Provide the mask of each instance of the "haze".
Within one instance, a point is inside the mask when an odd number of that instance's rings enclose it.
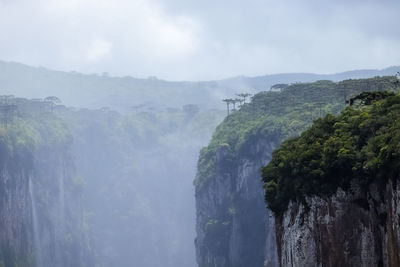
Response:
[[[249,253],[233,253],[236,259],[254,258],[251,253],[262,255],[265,248],[251,246],[262,242],[266,212],[259,170],[267,162],[274,143],[263,139],[267,132],[282,134],[276,147],[288,132],[300,133],[318,117],[330,112],[338,113],[349,99],[364,90],[385,89],[388,83],[394,86],[396,77],[374,78],[360,83],[342,80],[396,75],[399,71],[400,53],[399,1],[346,1],[308,0],[304,1],[218,0],[0,0],[0,266],[60,267],[167,267],[226,266],[224,258],[217,255],[215,260],[206,253],[235,250],[242,245]],[[237,161],[246,165],[240,170],[251,182],[232,183]],[[228,226],[237,234],[241,226],[248,242],[225,234]],[[251,144],[246,150],[240,147],[259,137],[270,151]],[[256,216],[243,216],[244,220],[230,221],[237,214],[251,209]],[[258,210],[247,204],[247,196],[255,201]],[[253,236],[246,230],[262,229]],[[234,246],[225,246],[228,239],[233,241]],[[213,264],[202,264],[202,258],[209,260]],[[246,188],[245,193],[233,190],[237,188]],[[245,152],[243,159],[234,153]],[[254,266],[246,263],[232,266]],[[260,242],[253,242],[255,236]]]
[[[400,30],[398,26],[398,12],[400,5],[399,1],[341,1],[322,1],[318,0],[296,1],[262,1],[258,0],[242,1],[133,0],[68,0],[0,0],[0,59],[32,65],[67,71],[73,70],[85,73],[97,73],[108,72],[112,75],[142,77],[154,76],[170,80],[202,80],[219,79],[239,75],[255,76],[268,73],[303,72],[330,73],[363,68],[382,68],[396,64],[400,59]]]

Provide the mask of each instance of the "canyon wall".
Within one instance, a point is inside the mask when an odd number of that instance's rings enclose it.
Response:
[[[367,188],[363,188],[358,180],[353,180],[349,189],[345,190],[339,188],[335,194],[329,197],[306,197],[305,203],[290,202],[288,209],[276,225],[278,250],[281,266],[380,266],[400,266],[400,231],[399,227],[400,209],[400,186],[397,181],[390,180],[383,184],[372,183]]]
[[[217,266],[233,267],[238,266],[277,266],[277,258],[274,229],[274,219],[265,207],[262,185],[260,177],[260,168],[268,162],[276,143],[269,140],[261,139],[252,144],[246,155],[240,155],[231,162],[226,162],[233,159],[229,146],[222,146],[217,153],[216,164],[220,167],[214,178],[196,187],[197,233],[196,246],[197,262],[200,267]]]
[[[0,266],[34,266],[38,267],[49,266],[94,266],[94,260],[91,248],[88,230],[85,223],[85,214],[81,202],[81,193],[83,182],[76,176],[73,159],[69,151],[72,139],[65,127],[57,120],[49,119],[50,127],[42,127],[31,121],[23,121],[19,120],[15,123],[2,129],[0,143]]]

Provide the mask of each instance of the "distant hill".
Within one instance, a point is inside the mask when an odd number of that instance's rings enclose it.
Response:
[[[178,82],[159,80],[154,77],[147,79],[139,79],[128,76],[124,77],[113,77],[95,74],[90,75],[73,72],[54,71],[40,67],[33,67],[18,63],[0,61],[0,94],[9,94],[21,97],[32,98],[43,98],[50,95],[58,96],[66,106],[97,109],[104,106],[121,111],[145,111],[150,110],[155,111],[167,108],[180,108],[186,104],[195,104],[203,108],[224,108],[221,98],[232,97],[237,93],[245,92],[254,93],[267,90],[276,83],[310,82],[318,80],[328,80],[337,81],[352,78],[363,78],[388,75],[393,75],[400,70],[400,66],[387,68],[382,70],[358,70],[334,74],[319,74],[299,73],[277,74],[254,77],[241,76],[222,80],[212,81],[189,82],[185,81]]]
[[[330,80],[335,82],[344,80],[349,79],[356,79],[369,78],[377,76],[389,76],[394,75],[400,70],[400,66],[394,66],[379,70],[374,69],[356,70],[343,72],[339,73],[331,74],[323,74],[301,73],[288,73],[267,75],[255,77],[247,77],[243,76],[227,79],[220,82],[221,83],[228,86],[235,86],[235,84],[245,84],[250,87],[255,89],[257,92],[262,91],[268,90],[270,86],[280,83],[310,82],[313,82],[319,80]]]

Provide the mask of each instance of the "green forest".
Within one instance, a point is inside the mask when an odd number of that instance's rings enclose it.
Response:
[[[387,179],[397,179],[400,168],[400,96],[393,93],[378,92],[363,93],[354,98],[354,103],[336,116],[329,114],[315,121],[312,126],[296,138],[283,142],[279,149],[273,152],[272,160],[263,170],[262,174],[265,185],[267,203],[269,207],[275,214],[280,215],[285,211],[290,200],[297,201],[304,200],[304,196],[317,195],[324,196],[334,193],[338,187],[347,188],[352,179],[358,179],[365,186],[374,181],[386,182]]]
[[[253,96],[251,103],[245,104],[237,111],[226,117],[223,122],[217,128],[209,145],[201,150],[198,165],[198,172],[194,183],[199,187],[218,172],[216,161],[217,152],[222,149],[231,155],[225,158],[225,168],[234,168],[237,155],[244,155],[248,147],[257,139],[262,137],[279,143],[288,138],[294,137],[309,127],[313,121],[328,114],[337,114],[348,105],[351,98],[363,92],[376,91],[386,91],[393,92],[398,90],[398,79],[394,76],[386,76],[367,79],[347,80],[338,83],[323,80],[311,83],[296,83],[284,88],[281,92],[267,91],[259,93]]]

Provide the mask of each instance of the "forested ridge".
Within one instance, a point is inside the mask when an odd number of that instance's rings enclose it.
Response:
[[[267,90],[273,85],[279,83],[292,83],[297,81],[310,82],[323,79],[338,81],[350,78],[359,78],[388,75],[400,70],[400,67],[391,67],[380,70],[361,70],[325,75],[318,74],[298,73],[275,74],[252,77],[241,76],[220,80],[191,82],[187,81],[167,81],[151,76],[146,79],[127,76],[117,77],[104,73],[83,74],[73,71],[67,72],[50,70],[42,67],[33,67],[13,62],[0,61],[0,88],[4,94],[12,94],[19,97],[32,98],[43,98],[50,95],[54,95],[60,98],[65,105],[83,108],[98,109],[104,107],[126,113],[148,111],[161,111],[167,108],[180,108],[184,105],[190,103],[209,109],[221,107],[220,99],[235,93],[246,91],[253,93]]]
[[[229,153],[230,157],[228,157],[223,168],[233,168],[235,159],[238,154],[246,153],[246,149],[257,136],[269,136],[271,140],[278,142],[297,135],[308,128],[313,121],[327,114],[337,114],[348,105],[349,100],[362,92],[375,91],[398,91],[398,79],[394,76],[386,76],[367,79],[347,80],[337,83],[330,81],[319,81],[311,83],[295,83],[279,91],[267,91],[259,93],[253,96],[251,103],[245,104],[236,112],[226,117],[224,121],[217,128],[209,145],[201,150],[198,165],[198,172],[196,177],[195,184],[200,186],[213,176],[221,166],[215,165],[217,152],[221,148]]]
[[[269,208],[278,216],[284,212],[290,200],[301,201],[307,196],[315,195],[326,196],[336,192],[338,187],[347,188],[352,179],[357,179],[366,186],[373,181],[384,183],[389,179],[398,179],[400,168],[399,162],[400,152],[399,148],[400,138],[400,96],[393,93],[378,92],[364,93],[353,99],[358,100],[336,116],[329,114],[319,119],[306,131],[297,138],[283,142],[280,148],[274,152],[271,162],[263,169],[263,178],[265,183],[266,197]]]

